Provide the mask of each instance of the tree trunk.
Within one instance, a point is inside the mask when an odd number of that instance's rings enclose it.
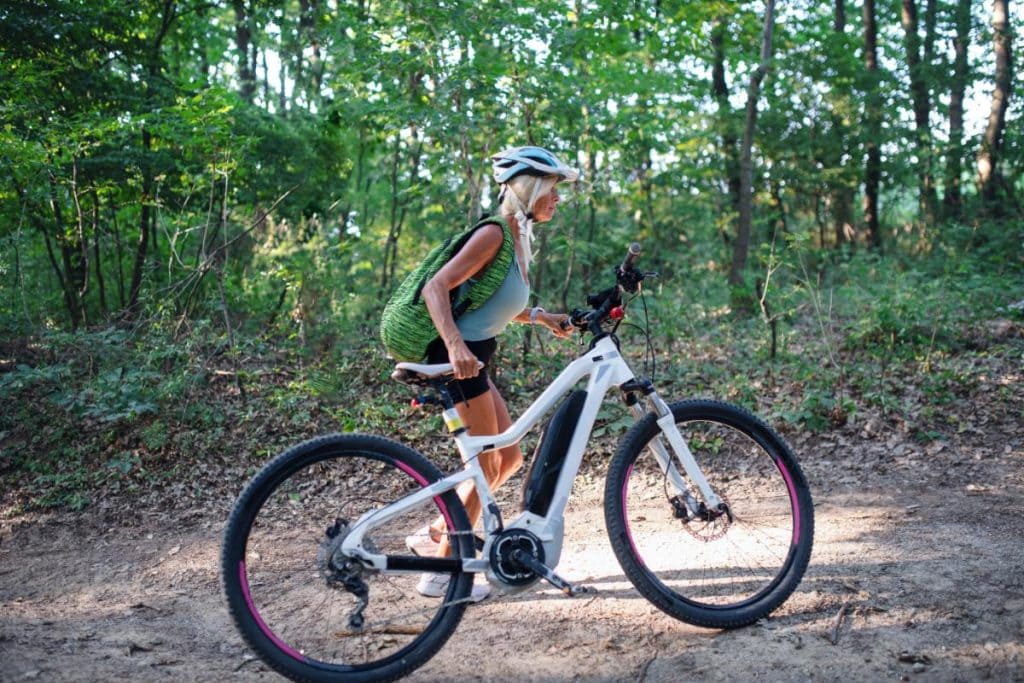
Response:
[[[308,82],[306,86],[308,104],[315,104],[319,102],[324,66],[322,59],[320,43],[316,28],[317,0],[300,0],[299,4],[300,8],[300,45],[308,45],[310,49],[309,70]]]
[[[877,38],[874,0],[864,0],[863,9],[865,40],[864,60],[869,79],[865,116],[866,144],[865,186],[863,204],[863,213],[864,227],[869,244],[876,249],[881,249],[881,239],[879,225],[879,190],[881,174],[881,157],[878,142],[881,131],[881,106],[878,81]]]
[[[944,179],[944,192],[943,203],[946,218],[959,218],[962,213],[962,182],[964,147],[963,142],[964,114],[964,101],[968,79],[968,54],[971,24],[971,0],[958,0],[955,12],[955,25],[953,74],[950,85],[949,126],[948,145]]]
[[[77,231],[71,232],[67,229],[59,197],[57,181],[51,169],[49,173],[50,207],[54,221],[56,238],[60,251],[62,268],[58,266],[51,249],[51,259],[61,285],[72,328],[76,329],[85,321],[79,294],[83,286],[84,278],[82,274],[81,248],[77,238]],[[49,236],[44,227],[48,250],[50,249]]]
[[[62,293],[72,327],[77,327],[80,318],[76,306],[76,298],[70,295],[71,287],[55,255],[50,233],[45,222],[30,206],[26,190],[16,183],[14,189],[23,205],[23,210],[28,216],[30,221],[43,236],[49,261]],[[55,180],[51,174],[50,178],[51,198],[51,209],[58,224],[58,229],[62,231],[62,220],[59,205],[54,204],[56,197]]]
[[[101,312],[105,315],[109,309],[106,298],[105,285],[101,264],[100,228],[99,225],[100,203],[96,190],[94,188],[90,190],[90,196],[92,204],[91,218],[92,224],[93,246],[93,256],[94,266]]]
[[[927,73],[934,68],[935,47],[937,15],[937,4],[936,0],[925,0],[925,34],[923,48],[923,60],[925,64],[926,75],[931,75]]]
[[[711,32],[711,39],[714,56],[712,71],[712,94],[717,104],[718,119],[721,128],[722,156],[726,165],[725,171],[732,211],[738,215],[740,199],[740,170],[737,158],[737,141],[731,108],[728,99],[729,94],[725,70],[725,38],[727,26],[722,19],[714,21]]]
[[[235,18],[235,37],[239,75],[239,92],[245,101],[252,105],[256,87],[255,72],[250,65],[250,56],[251,30],[249,13],[245,0],[232,0]]]
[[[148,247],[148,251],[151,256],[152,262],[149,267],[155,279],[160,275],[160,269],[157,262],[159,256],[158,239],[158,221],[161,202],[160,195],[162,181],[154,179],[152,206],[150,213],[150,234]]]
[[[830,151],[827,165],[841,172],[829,182],[828,201],[828,208],[833,224],[833,231],[836,247],[853,239],[854,234],[853,221],[853,202],[854,188],[848,179],[846,170],[850,135],[849,126],[845,124],[842,116],[833,109],[829,116],[834,139],[836,143]],[[846,23],[845,0],[835,0],[833,27],[837,40],[842,40],[845,33]],[[824,234],[822,234],[821,247],[825,246]]]
[[[995,204],[999,198],[1002,181],[998,166],[1001,159],[1003,133],[1005,129],[1005,117],[1012,91],[1012,69],[1011,36],[1009,24],[1009,0],[993,0],[992,24],[994,37],[995,73],[993,94],[987,126],[982,139],[981,146],[977,159],[979,193],[985,202],[989,211],[1000,214],[1000,208]]]
[[[72,266],[69,275],[75,287],[74,294],[78,301],[78,307],[81,312],[83,324],[89,325],[88,310],[85,299],[89,288],[89,264],[90,259],[88,241],[85,229],[85,217],[82,209],[78,185],[78,169],[77,156],[72,157],[72,175],[71,194],[75,209],[76,222],[72,248],[75,252],[71,254]]]
[[[129,314],[134,314],[137,308],[144,270],[144,266],[148,250],[148,244],[152,195],[153,187],[152,171],[150,167],[151,134],[144,126],[142,130],[143,154],[141,162],[142,181],[141,212],[139,228],[139,238],[136,248],[127,308]]]
[[[391,204],[389,233],[385,244],[384,261],[381,269],[380,292],[382,296],[387,296],[394,285],[398,243],[408,212],[410,201],[408,194],[399,188],[399,173],[402,162],[402,136],[396,135],[390,180],[392,197]],[[411,125],[411,140],[412,150],[408,160],[410,167],[410,183],[416,182],[422,149],[422,143],[419,139],[418,129]]]
[[[278,97],[278,115],[283,117],[287,115],[288,108],[287,87],[288,80],[287,63],[284,54],[281,54],[279,60],[278,80],[279,84]]]
[[[752,75],[747,94],[746,115],[740,162],[740,171],[739,220],[736,241],[734,245],[732,265],[729,277],[730,284],[737,285],[743,283],[743,273],[748,255],[752,222],[753,173],[752,154],[753,139],[755,134],[758,111],[757,106],[761,84],[771,64],[773,30],[774,26],[774,0],[766,0],[766,5],[760,60],[758,67]]]
[[[114,238],[115,254],[115,260],[117,268],[117,282],[118,298],[119,304],[122,309],[127,306],[123,265],[124,250],[120,235],[116,213],[112,207],[108,206],[108,212],[112,233]]]
[[[916,145],[919,168],[919,213],[921,220],[928,224],[934,224],[937,217],[937,201],[932,166],[932,150],[930,126],[930,104],[928,84],[926,74],[930,65],[926,59],[934,46],[925,45],[925,61],[921,56],[921,40],[919,35],[917,7],[915,0],[902,0],[901,24],[904,30],[904,43],[910,78],[910,89],[915,122]],[[934,17],[925,22],[931,26],[929,40],[934,43]],[[930,3],[930,11],[934,14],[934,3]]]
[[[397,245],[401,230],[399,219],[400,212],[399,207],[400,203],[398,183],[398,175],[401,153],[401,137],[396,135],[390,176],[391,196],[390,226],[384,249],[384,258],[380,276],[380,294],[385,297],[392,287],[392,276],[394,269],[394,262],[397,258]]]
[[[589,192],[587,196],[587,227],[585,245],[591,245],[595,244],[597,226],[595,192]],[[584,177],[592,179],[591,182],[595,182],[598,176],[596,151],[592,146],[587,155]],[[590,290],[593,274],[592,258],[583,258],[582,281],[584,291]]]
[[[261,83],[262,87],[262,93],[263,103],[265,107],[269,108],[271,102],[272,102],[269,84],[269,70],[267,60],[267,52],[266,48],[260,49],[260,56],[262,75],[262,79]]]

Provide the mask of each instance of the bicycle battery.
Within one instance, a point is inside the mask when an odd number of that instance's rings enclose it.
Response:
[[[542,517],[546,515],[554,494],[556,484],[587,395],[585,390],[576,390],[563,401],[546,424],[525,477],[521,507],[523,512],[527,511]]]

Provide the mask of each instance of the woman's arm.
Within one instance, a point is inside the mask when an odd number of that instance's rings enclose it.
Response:
[[[499,224],[488,224],[477,230],[458,253],[432,278],[423,287],[422,294],[426,307],[437,330],[448,350],[450,359],[454,366],[456,379],[464,379],[476,376],[479,371],[477,359],[466,346],[457,327],[450,305],[450,292],[487,266],[496,257],[504,239],[503,230]]]
[[[516,316],[513,320],[517,322],[529,324],[540,325],[546,327],[556,336],[562,338],[568,338],[571,334],[571,327],[567,325],[563,326],[563,323],[568,323],[570,317],[565,314],[553,313],[549,313],[538,307],[535,309],[531,307],[527,307]]]

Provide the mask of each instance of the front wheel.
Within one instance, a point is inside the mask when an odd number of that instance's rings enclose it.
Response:
[[[695,514],[685,503],[687,492],[697,502],[702,498],[691,482],[689,492],[678,491],[655,458],[658,439],[672,452],[652,414],[640,420],[624,437],[611,463],[605,489],[605,518],[613,550],[628,578],[647,599],[674,618],[703,627],[734,628],[756,622],[782,604],[798,585],[809,562],[813,539],[813,510],[809,488],[790,449],[776,432],[744,409],[717,401],[693,400],[670,405],[677,426],[714,493],[724,501],[722,510],[701,509]],[[682,473],[678,459],[672,456],[673,465]]]
[[[394,680],[426,662],[446,641],[460,621],[473,582],[472,574],[451,570],[441,598],[422,597],[416,589],[420,571],[375,571],[343,556],[340,547],[349,529],[366,513],[377,510],[443,477],[440,471],[416,451],[378,436],[332,435],[307,441],[281,454],[260,471],[240,496],[227,523],[222,550],[222,577],[230,612],[245,641],[274,669],[293,680],[347,683]],[[472,532],[463,505],[452,490],[367,532],[362,546],[390,557],[403,556],[395,565],[414,568],[416,561],[405,548],[405,537],[441,515],[447,522],[455,557],[473,557]]]

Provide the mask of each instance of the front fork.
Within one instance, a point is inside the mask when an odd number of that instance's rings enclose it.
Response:
[[[660,468],[675,489],[678,497],[690,512],[689,518],[707,516],[708,510],[717,511],[724,511],[721,498],[715,494],[699,466],[677,426],[671,409],[652,388],[644,394],[650,410],[656,417],[656,421],[662,434],[654,437],[648,445]],[[634,396],[634,400],[627,400],[627,404],[637,421],[645,417],[646,413]],[[686,476],[695,486],[704,500],[703,504],[694,496],[679,470],[677,463],[681,464]],[[676,455],[675,461],[671,456],[664,442],[666,439]],[[683,516],[685,511],[677,507],[677,516]]]

